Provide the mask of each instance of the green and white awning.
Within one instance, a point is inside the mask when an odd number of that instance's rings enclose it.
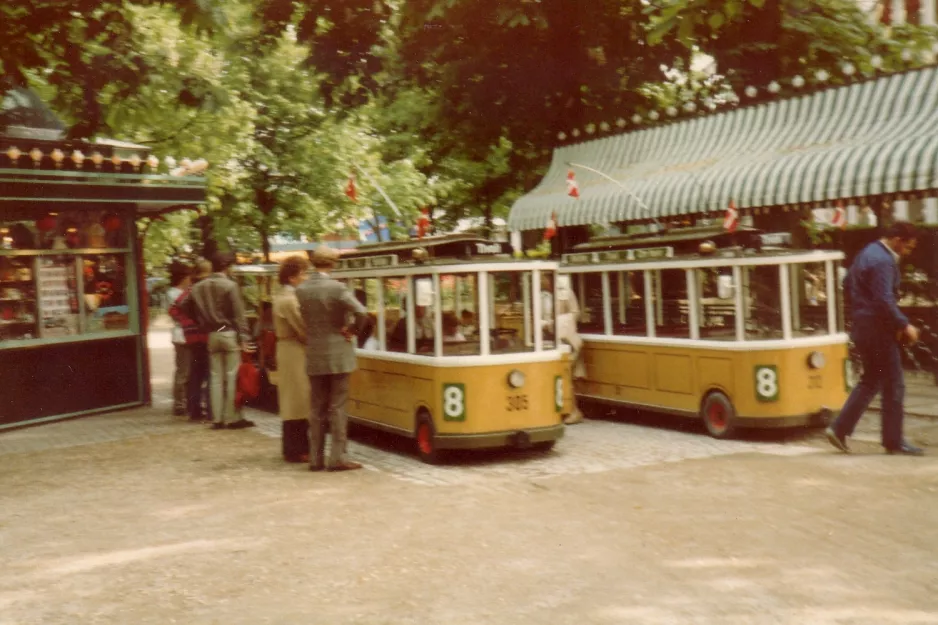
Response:
[[[739,209],[830,202],[834,200],[938,190],[938,68],[930,67],[841,87],[555,149],[549,171],[537,187],[513,204],[508,223],[510,230],[542,230],[553,212],[560,226],[633,221],[674,216],[722,212],[732,199]],[[569,162],[585,165],[605,173],[621,183],[644,203],[648,210],[617,185],[589,171],[575,167],[581,198],[567,196],[566,178]]]

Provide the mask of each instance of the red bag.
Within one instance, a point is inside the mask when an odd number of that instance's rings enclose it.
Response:
[[[258,398],[261,390],[261,372],[254,363],[246,359],[239,366],[237,375],[236,390],[236,405],[240,407],[250,401]]]

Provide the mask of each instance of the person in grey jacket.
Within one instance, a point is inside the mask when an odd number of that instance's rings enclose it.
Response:
[[[852,391],[836,420],[825,432],[831,444],[845,453],[850,453],[845,439],[850,436],[874,397],[882,391],[882,445],[889,454],[924,455],[922,450],[909,444],[903,437],[903,406],[905,385],[899,343],[916,343],[920,334],[898,307],[897,294],[901,278],[899,262],[914,250],[918,235],[914,225],[904,222],[896,222],[885,233],[883,238],[870,244],[860,252],[853,262],[845,280],[845,288],[850,299],[852,323],[851,336],[859,353],[863,367],[861,380]]]
[[[344,284],[330,278],[328,273],[335,267],[339,253],[326,246],[319,246],[312,255],[313,270],[307,280],[296,288],[296,295],[307,330],[307,368],[311,389],[310,438],[310,471],[343,471],[363,468],[361,464],[349,461],[346,456],[348,420],[344,408],[349,392],[350,375],[356,368],[355,338],[364,326],[367,311]],[[329,462],[325,464],[325,424],[330,423],[331,447]]]

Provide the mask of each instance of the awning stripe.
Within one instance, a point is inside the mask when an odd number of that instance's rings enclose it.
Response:
[[[637,220],[649,217],[635,200],[617,186],[588,171],[576,170],[582,196],[579,202],[565,195],[566,161],[592,166],[614,177],[646,204],[657,217],[721,211],[732,198],[739,208],[801,204],[911,191],[937,191],[938,129],[938,68],[930,67],[811,94],[567,146],[555,150],[553,161],[543,181],[514,204],[509,219],[510,229],[543,229],[551,212],[556,211],[560,225]]]

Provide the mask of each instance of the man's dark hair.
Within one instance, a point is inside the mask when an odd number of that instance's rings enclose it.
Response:
[[[280,285],[288,285],[291,278],[298,276],[307,271],[310,265],[309,261],[301,255],[295,255],[287,258],[281,263],[278,275]]]
[[[887,228],[883,236],[887,239],[892,238],[897,238],[903,241],[907,241],[919,238],[919,232],[915,225],[904,221],[895,222]]]
[[[192,266],[186,263],[178,261],[174,261],[171,265],[169,270],[170,274],[170,285],[174,287],[178,286],[186,277],[192,275],[193,271]]]
[[[218,272],[222,272],[235,264],[236,260],[234,255],[229,252],[217,252],[212,258],[212,263],[213,271]]]

